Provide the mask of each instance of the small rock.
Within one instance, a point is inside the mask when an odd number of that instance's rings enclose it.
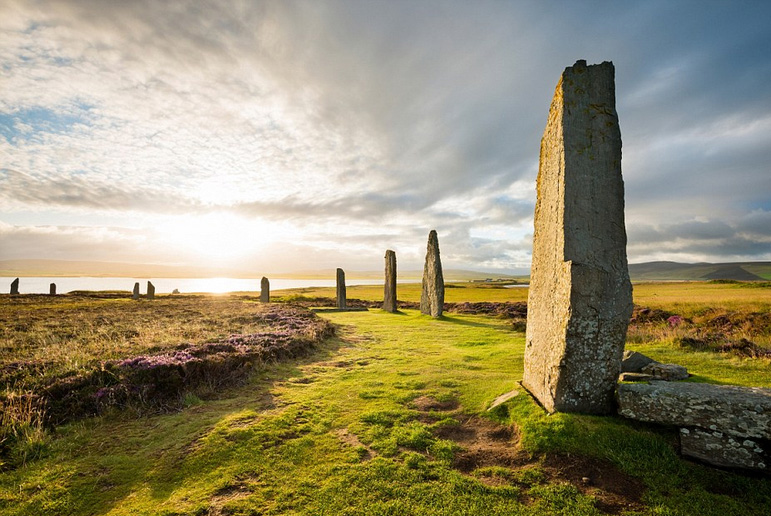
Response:
[[[503,394],[497,397],[492,403],[488,409],[488,411],[491,410],[518,395],[519,391],[515,389],[509,392]]]
[[[636,382],[647,381],[655,379],[655,377],[649,374],[632,372],[623,372],[619,377],[619,382]]]
[[[642,373],[652,375],[656,380],[673,381],[677,381],[685,379],[690,376],[685,367],[675,364],[663,364],[655,362],[646,366],[642,369]]]
[[[640,373],[644,367],[652,363],[659,363],[652,359],[636,351],[626,350],[623,355],[621,366],[621,372],[623,373],[627,372],[632,373]]]

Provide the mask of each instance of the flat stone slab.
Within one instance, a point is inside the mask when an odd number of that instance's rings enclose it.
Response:
[[[680,428],[680,434],[681,454],[716,466],[767,471],[771,471],[771,444],[768,440],[737,437],[724,432],[694,428]]]
[[[509,392],[503,394],[497,397],[492,403],[488,409],[488,411],[493,409],[511,399],[519,395],[520,391],[515,389]]]
[[[696,427],[706,430],[728,433],[735,437],[771,439],[771,389],[722,385],[653,381],[648,384],[618,384],[617,395],[620,415],[634,420],[686,427]]]

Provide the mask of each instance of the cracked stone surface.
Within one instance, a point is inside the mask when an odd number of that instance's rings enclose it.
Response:
[[[614,66],[609,62],[588,66],[584,60],[564,70],[556,88],[541,144],[531,278],[528,302],[527,330],[523,384],[548,412],[558,411],[603,414],[615,411],[614,396],[632,304],[632,291],[628,273],[624,216],[624,189],[621,171],[621,137],[615,106]]]

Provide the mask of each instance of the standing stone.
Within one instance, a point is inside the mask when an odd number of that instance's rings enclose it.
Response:
[[[385,256],[385,279],[384,298],[383,309],[394,314],[397,310],[397,273],[396,256],[395,252],[391,250],[387,250]]]
[[[436,318],[441,317],[443,311],[444,299],[444,285],[437,234],[435,230],[431,230],[429,234],[423,275],[420,308],[421,312]]]
[[[523,384],[549,412],[559,411],[604,414],[613,412],[615,387],[620,370],[627,328],[632,310],[632,291],[628,273],[624,216],[624,190],[621,172],[621,137],[615,105],[614,67],[610,62],[590,66],[579,60],[573,67],[566,68],[556,88],[541,145],[528,310]]]
[[[336,273],[336,283],[337,305],[337,309],[346,309],[346,295],[345,274],[342,268],[337,268]]]
[[[270,284],[268,278],[262,277],[261,281],[261,285],[260,302],[265,303],[270,303]]]
[[[133,290],[132,298],[135,300],[138,300],[140,296],[140,286],[139,282],[135,282],[135,284]]]
[[[154,285],[149,281],[147,283],[147,291],[146,298],[151,300],[154,299],[155,289]]]
[[[19,278],[17,277],[16,279],[11,282],[10,289],[10,294],[13,295],[18,295],[19,293]]]
[[[54,296],[56,295],[56,284],[54,283],[50,283],[49,290],[49,295]]]

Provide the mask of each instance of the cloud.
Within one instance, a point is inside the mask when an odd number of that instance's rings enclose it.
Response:
[[[528,261],[539,144],[554,87],[562,69],[581,57],[593,62],[613,59],[617,72],[617,98],[622,131],[631,260],[648,257],[767,257],[763,242],[769,233],[746,214],[770,207],[771,109],[766,86],[771,79],[770,33],[766,6],[661,1],[630,4],[596,1],[553,7],[537,2],[464,2],[236,1],[231,2],[9,1],[0,9],[0,72],[4,86],[0,105],[0,193],[5,205],[0,217],[34,211],[37,217],[21,226],[62,225],[56,218],[63,209],[92,214],[94,219],[125,212],[135,228],[140,219],[151,231],[154,217],[227,212],[259,226],[287,223],[292,237],[324,250],[335,237],[345,251],[381,258],[381,247],[424,240],[428,229],[438,228],[449,260],[464,266],[512,266]],[[158,260],[157,247],[149,247],[147,260]]]

